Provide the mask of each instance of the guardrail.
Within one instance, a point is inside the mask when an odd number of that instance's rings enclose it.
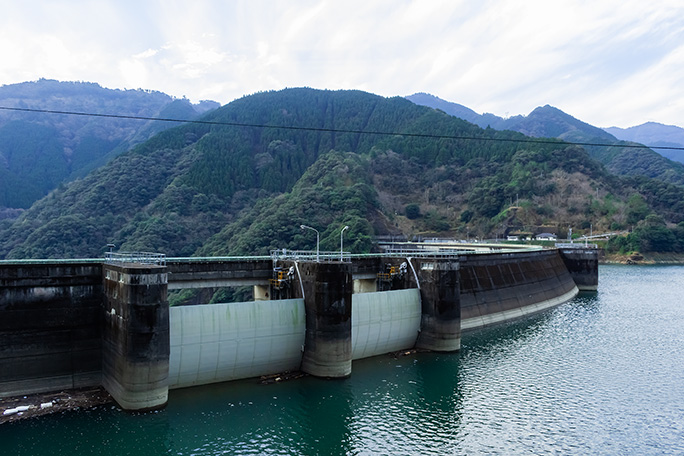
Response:
[[[381,243],[380,248],[385,250],[402,251],[427,251],[431,252],[438,251],[459,251],[470,254],[473,253],[482,253],[503,252],[543,250],[543,246],[539,245],[529,244],[521,245],[521,244],[478,242],[439,242],[434,241],[427,243],[422,243],[408,242],[402,243],[398,242],[390,243]]]
[[[167,257],[163,254],[144,252],[106,252],[105,258],[57,259],[26,259],[0,260],[0,264],[59,264],[82,263],[114,263],[131,262],[135,263],[165,265],[169,263],[243,261],[257,261],[281,259],[292,259],[310,261],[316,261],[316,251],[295,251],[279,249],[272,250],[270,255],[250,256],[182,257]],[[348,252],[342,252],[342,262],[349,262],[354,259],[392,257],[432,257],[453,258],[462,255],[494,253],[513,253],[528,250],[543,250],[542,246],[531,245],[523,246],[512,246],[504,244],[472,244],[464,246],[462,245],[457,249],[441,247],[439,250],[394,248],[382,253],[352,254]],[[331,262],[340,260],[341,256],[339,251],[331,252],[325,251],[318,254],[319,261]],[[557,244],[557,248],[597,248],[596,244],[574,243],[576,244]]]
[[[417,249],[406,249],[397,248],[393,249],[388,249],[379,256],[403,257],[417,257],[440,258],[456,258],[461,255],[476,252],[473,250],[459,250],[441,249],[437,250]]]
[[[583,249],[585,248],[598,249],[598,245],[596,244],[580,243],[557,243],[554,245],[558,248],[563,248],[567,249],[568,248]]]
[[[322,252],[312,251],[298,251],[283,249],[277,249],[272,251],[271,249],[270,256],[273,261],[283,260],[300,261],[334,262],[339,262],[350,263],[352,256],[350,252],[334,252],[326,251]]]
[[[139,264],[149,264],[161,266],[166,266],[166,255],[161,253],[141,252],[107,252],[105,255],[105,263],[110,264],[132,263]]]
[[[62,258],[57,259],[16,259],[0,260],[0,265],[33,265],[56,264],[75,264],[79,263],[94,264],[101,264],[104,260],[101,258],[76,258],[72,259]]]

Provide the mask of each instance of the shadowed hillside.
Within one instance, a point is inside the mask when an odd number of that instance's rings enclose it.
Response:
[[[143,142],[162,130],[176,126],[172,123],[129,119],[29,112],[0,109],[0,208],[27,208],[34,202],[61,184],[85,175],[136,144]],[[159,92],[136,90],[110,90],[91,83],[54,81],[43,79],[33,82],[0,86],[0,106],[6,108],[88,113],[122,116],[157,117],[185,120],[193,119],[203,112],[218,107],[217,103],[209,102],[193,105],[187,100],[178,100]]]

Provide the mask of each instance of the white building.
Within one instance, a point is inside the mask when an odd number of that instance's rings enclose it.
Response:
[[[555,241],[557,240],[557,236],[555,234],[551,233],[541,233],[536,236],[537,241],[538,240],[547,241]]]

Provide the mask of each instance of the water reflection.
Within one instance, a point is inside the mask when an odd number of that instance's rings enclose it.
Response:
[[[299,410],[294,410],[290,419],[298,424],[296,438],[292,441],[293,447],[286,454],[300,454],[304,455],[321,454],[344,454],[346,449],[350,446],[351,438],[352,405],[354,401],[354,392],[348,379],[340,379],[330,380],[307,378],[293,384],[299,395]]]
[[[258,385],[253,381],[237,382],[193,389],[174,391],[166,412],[172,422],[173,446],[178,453],[207,454],[229,453],[248,454],[314,454],[318,451],[336,454],[348,439],[349,390],[343,381],[329,381],[311,378],[269,385]],[[203,445],[197,446],[198,440]]]

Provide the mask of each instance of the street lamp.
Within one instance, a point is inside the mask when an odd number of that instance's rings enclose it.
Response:
[[[340,240],[340,259],[342,263],[343,261],[343,232],[349,228],[348,226],[344,226],[341,231]]]
[[[316,252],[316,262],[319,262],[319,245],[320,235],[318,230],[309,226],[305,225],[301,224],[303,225],[300,225],[300,229],[309,229],[315,231],[317,235]]]

